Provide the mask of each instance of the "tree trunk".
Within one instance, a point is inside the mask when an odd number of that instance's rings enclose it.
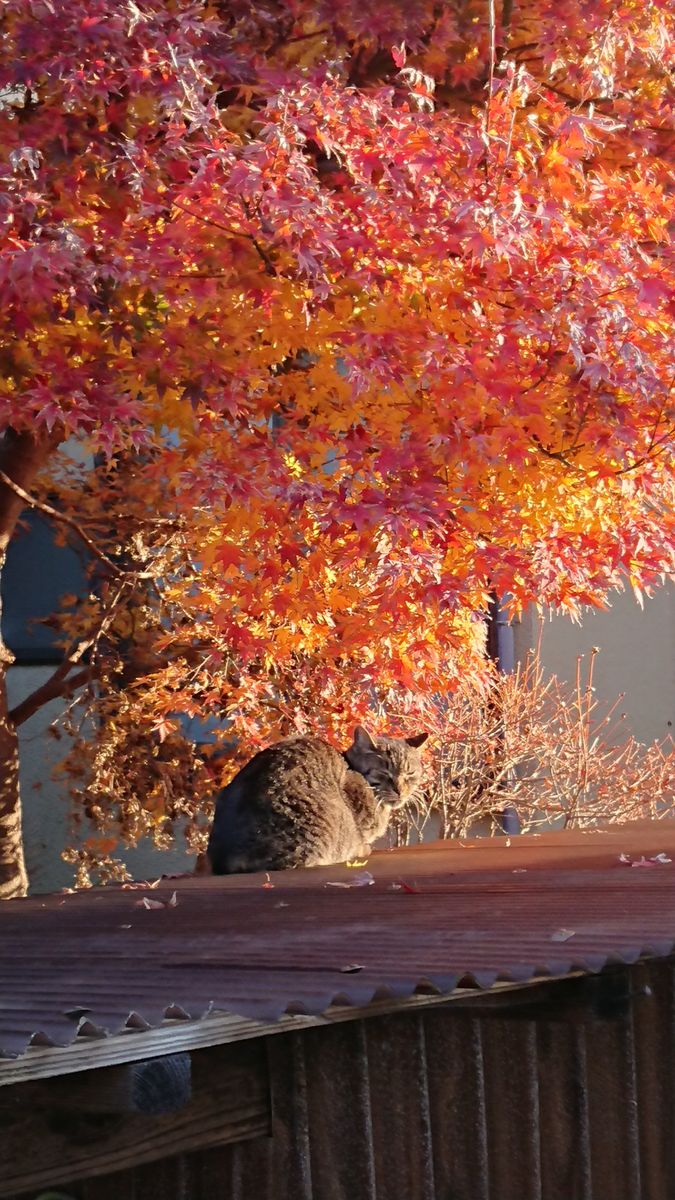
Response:
[[[0,900],[26,895],[28,880],[24,859],[19,781],[19,759],[17,730],[8,718],[6,679],[6,667],[11,664],[12,656],[0,642]]]
[[[6,682],[6,671],[13,661],[13,656],[0,637],[0,900],[25,895],[28,885],[23,848],[19,772],[18,738],[15,724],[9,719]],[[56,433],[43,437],[7,430],[0,440],[0,470],[10,479],[24,489],[30,489],[36,475],[62,439],[62,434]],[[23,500],[6,484],[0,480],[0,573],[4,565],[7,548],[24,505]]]

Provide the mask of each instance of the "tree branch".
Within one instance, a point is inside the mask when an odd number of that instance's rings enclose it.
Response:
[[[247,240],[252,244],[265,266],[266,272],[274,277],[278,274],[277,270],[268,253],[254,235],[242,231],[238,231],[215,220],[198,213],[177,201],[173,200],[172,205],[197,220],[213,227],[231,236]]]
[[[74,664],[71,660],[67,660],[59,666],[48,680],[25,698],[11,710],[8,715],[15,728],[24,723],[45,704],[56,698],[68,695],[89,681],[91,677],[91,671],[89,667],[84,668],[68,679],[68,673]]]
[[[563,451],[553,451],[544,446],[536,434],[531,434],[531,442],[540,453],[550,459],[559,462],[568,468],[579,473],[579,467],[568,459]]]
[[[63,439],[63,434],[54,431],[52,435],[42,437],[8,428],[0,439],[0,470],[5,486],[0,486],[0,559],[13,533],[19,516],[25,502],[25,493],[20,485],[25,484],[29,486],[52,452]]]
[[[0,472],[4,481],[0,483],[0,571],[4,566],[8,544],[14,532],[20,514],[24,506],[24,502],[20,494],[22,490],[17,480],[30,485],[52,452],[63,439],[63,431],[57,427],[48,434],[38,435],[24,431],[19,433],[11,427],[6,429],[0,439]],[[2,673],[14,660],[14,656],[4,643],[0,633],[0,708],[6,713],[6,698],[3,688]]]
[[[61,513],[50,505],[34,497],[8,476],[4,471],[0,470],[0,480],[9,488],[27,505],[64,524],[75,532],[91,552],[109,568],[115,576],[120,576],[124,573],[93,541],[81,526],[73,518]]]

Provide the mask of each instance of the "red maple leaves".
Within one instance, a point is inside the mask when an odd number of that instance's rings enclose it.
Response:
[[[490,27],[488,7],[475,0],[445,13],[428,2],[184,6],[9,1],[5,18],[0,294],[3,304],[0,419],[21,429],[46,426],[113,457],[141,451],[129,518],[143,523],[148,512],[172,514],[185,532],[166,594],[194,619],[194,637],[216,649],[202,683],[206,693],[243,729],[297,724],[294,706],[330,708],[338,728],[367,704],[374,688],[443,688],[467,668],[481,644],[479,614],[491,587],[510,594],[514,608],[533,600],[570,609],[599,600],[626,576],[639,589],[672,568],[672,185],[667,153],[673,109],[664,71],[673,24],[667,4],[548,4],[530,0]],[[160,668],[147,676],[155,721],[191,694],[195,675],[174,675],[166,695]],[[162,629],[163,654],[185,640]]]

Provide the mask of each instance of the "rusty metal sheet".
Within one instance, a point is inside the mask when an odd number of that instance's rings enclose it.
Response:
[[[10,901],[0,907],[0,1046],[6,1057],[24,1053],[30,1044],[65,1046],[80,1038],[130,1037],[129,1028],[158,1028],[169,1018],[198,1021],[215,1009],[272,1022],[287,1011],[320,1014],[333,1004],[366,1005],[377,998],[405,998],[420,990],[449,992],[460,983],[489,987],[498,980],[520,981],[577,970],[595,971],[612,962],[631,963],[644,955],[667,956],[675,944],[675,823],[657,822],[596,831],[446,843],[375,854],[366,866],[374,881],[342,888],[334,884],[358,883],[362,871],[341,867],[259,876],[167,880],[150,892],[112,888]],[[175,889],[177,904],[159,908],[138,907],[143,896],[168,901]],[[634,867],[630,863],[660,855],[670,860]]]

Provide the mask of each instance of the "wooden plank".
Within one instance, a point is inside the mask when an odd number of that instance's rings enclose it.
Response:
[[[268,1037],[289,1032],[375,1017],[388,1013],[408,1011],[461,1002],[465,1005],[471,997],[500,996],[526,989],[534,990],[543,984],[551,984],[551,976],[544,980],[531,980],[517,983],[499,982],[486,992],[463,988],[437,995],[414,995],[407,998],[378,1001],[362,1006],[334,1008],[320,1016],[284,1015],[276,1022],[262,1022],[228,1013],[213,1013],[198,1021],[178,1021],[145,1031],[129,1031],[102,1039],[79,1039],[65,1047],[30,1047],[20,1058],[0,1060],[0,1088],[25,1082],[204,1048]],[[575,972],[561,977],[565,979],[584,972]]]
[[[541,1183],[543,1197],[564,1197],[570,1200],[592,1200],[593,1196],[590,1170],[590,1143],[586,1065],[586,1031],[583,1025],[542,1020],[536,1026],[539,1085],[539,1126],[541,1150]]]
[[[176,1054],[57,1077],[52,1080],[36,1081],[32,1084],[33,1106],[39,1108],[60,1108],[71,1112],[108,1113],[141,1113],[155,1116],[178,1110],[187,1104],[191,1095],[191,1059],[189,1053]],[[0,1107],[3,1093],[0,1093]]]
[[[70,1199],[75,1200],[138,1200],[138,1195],[135,1184],[135,1173],[132,1169],[103,1177],[96,1177],[90,1180],[66,1185],[63,1189],[59,1188],[58,1196],[62,1193]],[[164,1200],[172,1200],[168,1193]],[[25,1195],[17,1200],[26,1200]],[[32,1194],[29,1200],[34,1200]]]
[[[485,1107],[485,1088],[481,1034],[482,1022],[463,1013],[455,1017],[447,1011],[437,1010],[423,1014],[427,1068],[427,1089],[429,1102],[435,1189],[438,1197],[469,1197],[473,1200],[488,1200],[488,1136]]]
[[[271,1134],[271,1108],[268,1066],[263,1042],[215,1048],[192,1056],[193,1095],[181,1110],[158,1117],[135,1113],[101,1114],[63,1108],[64,1080],[55,1080],[48,1084],[27,1084],[5,1091],[0,1112],[0,1197],[35,1188],[58,1185],[84,1178],[88,1179],[208,1147],[218,1146]]]
[[[371,1108],[366,1047],[365,1021],[328,1030],[307,1032],[302,1039],[304,1046],[312,1194],[326,1200],[373,1200],[375,1193],[375,1171],[373,1159]],[[273,1078],[273,1097],[277,1084]],[[402,1187],[401,1195],[408,1195]]]
[[[268,1046],[272,1099],[273,1156],[269,1161],[266,1182],[268,1200],[316,1200],[311,1171],[311,1160],[308,1094],[304,1037],[297,1033],[289,1037],[272,1041]],[[236,1200],[258,1200],[258,1193],[247,1193],[242,1190]],[[246,1151],[257,1152],[257,1147],[242,1147],[244,1156],[250,1158]]]
[[[395,1014],[384,1018],[367,1029],[367,1052],[375,1184],[371,1195],[386,1200],[397,1200],[400,1196],[410,1200],[434,1200],[435,1195],[431,1141],[431,1127],[427,1073],[427,1057],[421,1015]]]
[[[649,1195],[641,1188],[638,1119],[638,1109],[632,1015],[630,1011],[628,1017],[618,1021],[598,1022],[595,1027],[585,1029],[586,1061],[592,1191],[593,1200],[638,1200]]]
[[[139,1167],[134,1170],[132,1177],[134,1186],[131,1200],[191,1200],[194,1195],[194,1176],[193,1165],[190,1159],[182,1155],[174,1158],[166,1158],[161,1161]],[[220,1193],[223,1197],[228,1194],[224,1190]]]
[[[671,1200],[675,1192],[675,974],[670,963],[656,963],[632,969],[632,990],[643,992],[634,999],[633,1005],[640,1155],[640,1174],[643,1193],[651,1200]]]
[[[235,1155],[243,1149],[250,1147],[271,1146],[271,1138],[262,1140],[206,1150],[194,1156],[194,1177],[192,1189],[188,1200],[241,1200],[241,1191],[236,1176],[238,1164],[235,1160]],[[258,1200],[265,1200],[263,1191],[249,1193]]]
[[[488,1175],[490,1200],[542,1200],[541,1182],[539,1124],[539,1104],[536,1047],[536,1027],[532,1021],[491,1019],[481,1021],[481,1035],[485,1093],[485,1109],[488,1138]],[[564,1200],[561,1195],[554,1200]]]

